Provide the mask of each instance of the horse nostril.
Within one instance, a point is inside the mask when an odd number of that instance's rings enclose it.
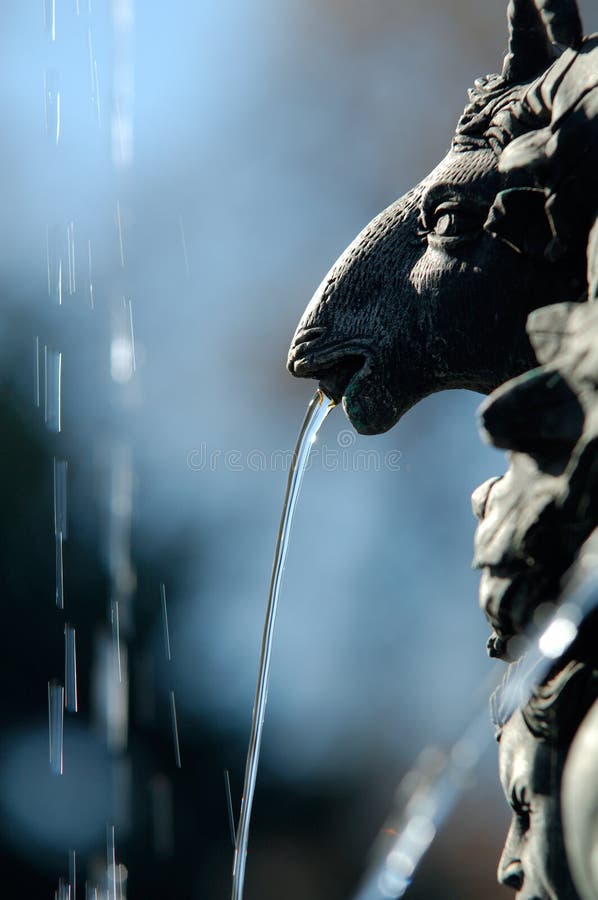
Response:
[[[340,402],[351,380],[363,366],[366,360],[365,356],[361,354],[353,354],[342,357],[329,368],[325,369],[320,372],[315,373],[321,387],[336,403]]]
[[[523,885],[523,871],[519,862],[511,862],[504,870],[499,869],[499,883],[504,886],[519,892]]]

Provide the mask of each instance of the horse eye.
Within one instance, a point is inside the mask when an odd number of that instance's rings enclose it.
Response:
[[[462,235],[466,235],[479,227],[479,223],[471,210],[465,209],[454,204],[442,204],[435,211],[433,219],[434,222],[433,231],[438,237],[457,237]]]
[[[514,791],[511,797],[511,805],[517,819],[520,830],[523,832],[527,831],[530,825],[531,806],[527,798],[527,793],[524,788],[521,792]]]
[[[445,213],[437,219],[434,230],[439,236],[453,236],[457,234],[457,216],[453,213]]]

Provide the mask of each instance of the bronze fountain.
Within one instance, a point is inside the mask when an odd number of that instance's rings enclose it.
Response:
[[[420,399],[444,389],[464,388],[490,395],[479,410],[483,439],[509,451],[509,471],[476,489],[472,501],[478,520],[474,564],[481,569],[480,604],[492,627],[488,653],[509,663],[507,679],[570,588],[580,564],[598,574],[595,546],[598,522],[598,307],[592,304],[598,297],[598,36],[584,36],[576,0],[512,0],[508,5],[508,48],[501,73],[476,79],[447,155],[423,181],[372,220],[334,264],[301,317],[289,351],[288,369],[296,377],[313,378],[342,407],[357,431],[370,435],[388,430]],[[597,616],[590,612],[531,693],[514,709],[501,710],[500,696],[494,701],[502,781],[514,816],[499,867],[499,881],[527,900],[598,900],[598,667]]]

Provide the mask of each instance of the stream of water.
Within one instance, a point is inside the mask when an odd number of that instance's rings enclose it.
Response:
[[[233,866],[232,900],[242,900],[251,814],[259,761],[262,732],[268,693],[270,668],[275,622],[281,584],[288,547],[293,516],[311,449],[320,428],[335,403],[319,389],[310,402],[298,437],[288,478],[277,539],[270,583],[268,602],[262,640],[250,738],[246,764],[243,793]]]

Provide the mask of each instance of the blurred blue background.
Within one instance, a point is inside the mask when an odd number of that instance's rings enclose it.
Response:
[[[7,705],[0,761],[4,866],[41,888],[59,872],[69,846],[101,852],[105,791],[87,793],[83,819],[74,800],[87,782],[107,778],[103,747],[90,724],[94,635],[105,619],[112,581],[103,537],[109,493],[106,461],[117,446],[131,462],[131,564],[136,576],[126,637],[131,649],[131,760],[134,812],[146,802],[141,785],[161,774],[174,786],[174,818],[184,823],[168,864],[146,857],[148,823],[125,826],[130,871],[143,859],[128,896],[227,897],[229,856],[222,769],[229,767],[238,806],[272,555],[285,481],[279,457],[291,449],[314,386],[291,379],[284,367],[287,347],[300,314],[330,265],[370,218],[427,174],[445,153],[474,76],[499,69],[506,44],[505,3],[464,0],[250,0],[210,4],[83,0],[25,1],[2,8],[0,177],[3,191],[2,391],[5,443],[3,473],[7,630],[17,639],[6,661],[5,682],[21,685]],[[398,782],[423,745],[454,741],[477,705],[477,688],[492,670],[484,648],[488,629],[477,607],[477,574],[470,570],[474,524],[468,497],[480,482],[506,468],[503,456],[482,445],[475,426],[476,394],[449,392],[425,400],[385,436],[355,436],[340,410],[330,416],[321,433],[296,516],[277,629],[247,897],[347,897]],[[72,788],[49,788],[44,742],[45,680],[60,673],[62,621],[53,606],[52,455],[69,459],[70,536],[65,555],[65,615],[80,629],[82,709],[67,738],[81,758]],[[431,852],[412,896],[500,897],[493,873],[506,821],[491,757],[478,786]],[[61,435],[48,434],[34,400],[34,338],[63,353],[63,418]],[[168,694],[176,693],[183,768],[176,772],[171,756]],[[159,582],[168,588],[172,663],[162,659]],[[586,31],[598,29],[596,6],[584,0]],[[55,302],[59,260],[62,264],[62,304]]]

